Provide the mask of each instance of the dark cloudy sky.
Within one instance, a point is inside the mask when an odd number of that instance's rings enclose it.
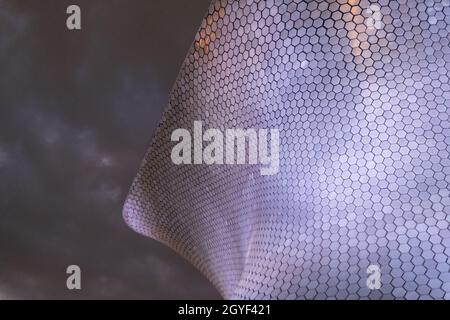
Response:
[[[121,211],[124,199],[164,107],[179,68],[210,1],[206,0],[185,1],[147,0],[0,0],[0,298],[126,298],[162,299],[167,298],[219,298],[218,293],[194,268],[163,245],[134,233],[122,220]],[[82,291],[76,292],[67,290],[65,268],[72,263],[82,267]],[[82,9],[82,31],[67,31],[66,26],[66,6],[77,3]]]

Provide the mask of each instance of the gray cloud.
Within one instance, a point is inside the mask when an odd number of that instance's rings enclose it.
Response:
[[[125,225],[121,216],[121,207],[168,97],[171,86],[210,0],[199,0],[187,6],[183,3],[137,0],[131,3],[124,0],[77,1],[83,12],[83,31],[70,33],[65,27],[65,8],[72,2],[47,0],[32,2],[21,0],[0,0],[0,88],[0,231],[0,298],[155,298],[208,298],[219,297],[214,288],[195,270],[180,257],[161,244],[136,234]],[[65,290],[66,270],[68,264],[79,264],[83,273],[83,290],[78,293]]]
[[[4,150],[0,145],[0,168],[4,167],[7,163],[8,159],[8,155],[6,151],[7,150]]]

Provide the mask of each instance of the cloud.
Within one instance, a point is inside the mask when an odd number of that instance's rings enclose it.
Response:
[[[163,1],[135,0],[131,6],[126,0],[101,0],[79,0],[84,27],[82,32],[70,33],[65,27],[64,17],[66,1],[43,0],[38,2],[0,0],[0,88],[0,182],[0,298],[196,298],[220,297],[213,287],[191,266],[180,257],[159,243],[136,234],[124,224],[121,214],[122,204],[165,104],[177,72],[209,1],[199,1],[188,8]],[[83,291],[76,294],[65,289],[65,268],[72,263],[82,267]]]
[[[5,292],[3,292],[0,288],[0,300],[11,300],[15,299],[14,296],[11,295]]]
[[[0,168],[4,167],[7,163],[8,159],[8,154],[0,145]]]

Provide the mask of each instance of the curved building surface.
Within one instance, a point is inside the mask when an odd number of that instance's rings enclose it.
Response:
[[[123,214],[128,225],[136,231],[167,244],[201,270],[226,298],[257,298],[300,299],[309,298],[368,299],[391,298],[450,298],[450,235],[449,226],[450,204],[450,43],[450,1],[407,0],[370,2],[366,0],[282,1],[246,1],[213,1],[177,78],[165,112],[126,201]],[[192,129],[194,121],[202,121],[205,128],[278,128],[280,141],[278,174],[263,176],[256,165],[177,165],[171,162],[171,133],[178,128]],[[370,286],[371,276],[379,276],[379,287]],[[375,275],[369,271],[374,267],[379,269]]]

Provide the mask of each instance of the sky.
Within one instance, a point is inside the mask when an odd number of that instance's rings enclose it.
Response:
[[[125,225],[121,213],[124,200],[164,108],[179,69],[209,4],[209,0],[182,1],[152,0],[39,0],[0,0],[0,299],[201,299],[220,298],[219,294],[201,274],[182,258],[160,243],[135,233]],[[72,4],[80,5],[82,15],[82,31],[69,31],[66,27],[66,7]],[[79,265],[82,273],[82,291],[71,291],[66,288],[66,267],[73,264]]]

